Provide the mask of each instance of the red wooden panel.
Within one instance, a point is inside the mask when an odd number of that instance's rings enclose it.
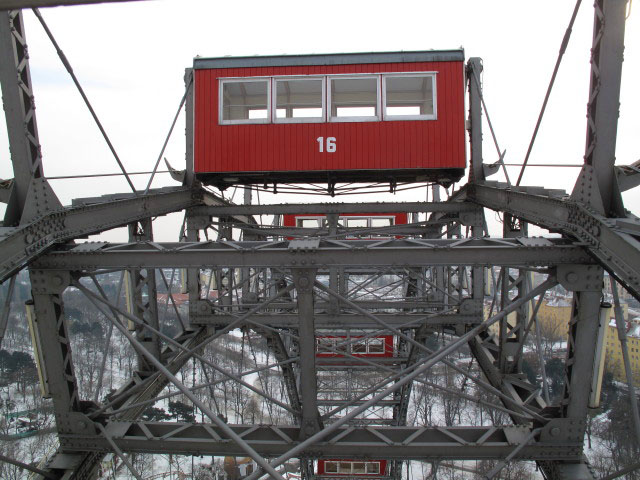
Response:
[[[369,169],[447,168],[464,168],[466,163],[465,155],[463,77],[463,62],[423,62],[413,63],[249,68],[196,70],[195,83],[195,172],[291,171]],[[253,76],[405,72],[410,71],[436,71],[437,105],[437,120],[404,121],[226,125],[218,125],[218,78]],[[317,137],[337,137],[337,149],[335,153],[319,153]]]

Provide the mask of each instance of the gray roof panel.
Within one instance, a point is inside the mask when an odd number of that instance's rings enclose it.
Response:
[[[448,61],[464,61],[464,49],[445,50],[386,52],[356,53],[291,55],[265,56],[255,56],[204,58],[198,57],[194,59],[194,69],[246,68],[257,67],[302,66],[363,64],[388,63],[402,63]]]

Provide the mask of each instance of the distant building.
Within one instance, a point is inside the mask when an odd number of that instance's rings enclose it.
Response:
[[[224,469],[227,480],[238,480],[247,476],[254,472],[257,468],[256,462],[252,459],[248,457],[234,457],[226,456],[224,459]]]
[[[626,376],[622,354],[622,350],[615,321],[612,317],[606,332],[605,342],[607,355],[606,354],[605,366],[613,375],[615,380],[622,382],[626,382]],[[631,368],[633,373],[634,385],[640,388],[640,324],[635,321],[625,321],[625,330],[627,330],[627,345]]]

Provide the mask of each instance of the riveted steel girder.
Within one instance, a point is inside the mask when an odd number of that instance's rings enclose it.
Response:
[[[91,243],[74,246],[61,246],[38,260],[36,268],[74,270],[105,268],[156,267],[192,267],[215,266],[300,268],[310,267],[327,268],[331,266],[408,266],[461,265],[486,266],[497,264],[512,266],[548,266],[577,263],[590,264],[592,260],[582,247],[562,239],[483,239],[392,239],[381,241],[364,240],[336,241],[323,241],[313,239],[297,244],[286,242],[248,242],[148,243],[142,242],[127,244]]]
[[[409,427],[351,426],[339,429],[324,440],[313,445],[303,456],[338,458],[371,458],[435,460],[440,458],[463,459],[503,459],[531,433],[530,428],[517,426],[499,427]],[[243,455],[242,450],[214,425],[197,424],[138,422],[110,422],[106,428],[108,434],[122,450],[132,452],[213,455]],[[230,425],[232,429],[259,453],[264,456],[275,456],[285,453],[299,443],[300,426],[264,426]],[[581,446],[579,442],[566,442],[542,441],[538,439],[531,442],[522,449],[517,458],[522,459],[575,460]],[[89,450],[110,451],[110,446],[102,435],[60,435],[61,444],[68,452]]]
[[[637,298],[640,299],[640,219],[628,213],[626,218],[607,218],[579,203],[570,200],[554,191],[537,188],[525,187],[519,188],[493,182],[486,182],[481,184],[475,184],[470,187],[467,193],[469,199],[485,207],[509,213],[519,218],[551,230],[562,233],[581,242],[593,257]]]

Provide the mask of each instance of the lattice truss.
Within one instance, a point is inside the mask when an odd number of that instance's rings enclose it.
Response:
[[[315,477],[318,459],[383,459],[390,462],[384,476],[401,480],[403,461],[440,462],[464,460],[492,461],[485,478],[497,477],[508,462],[535,461],[547,479],[595,478],[582,453],[598,337],[604,269],[638,299],[640,291],[640,256],[637,219],[623,210],[620,192],[638,184],[637,169],[613,166],[615,139],[595,134],[617,118],[617,97],[611,94],[619,83],[624,31],[625,0],[597,0],[586,161],[573,194],[486,181],[499,166],[482,164],[480,59],[470,59],[467,66],[471,162],[468,184],[445,201],[386,204],[328,204],[234,205],[201,186],[187,170],[182,186],[84,199],[62,208],[42,173],[21,11],[0,11],[1,78],[15,177],[1,186],[7,212],[0,239],[0,275],[13,291],[16,273],[28,269],[33,300],[28,307],[44,394],[52,399],[59,448],[31,470],[41,478],[96,478],[108,462],[125,464],[136,477],[143,478],[132,463],[134,453],[251,457],[260,468],[248,476],[249,480],[266,475],[283,480],[285,464],[294,459],[303,478]],[[573,307],[564,366],[564,390],[551,399],[543,367],[528,377],[522,368],[525,361],[541,366],[537,312],[546,294],[561,288],[573,293]],[[385,228],[349,229],[334,221],[341,212],[407,212],[414,221]],[[153,217],[184,210],[186,219],[177,242],[161,243],[153,241]],[[94,317],[105,335],[91,346],[69,327],[81,300],[92,309],[79,314]],[[286,214],[327,215],[328,223],[320,229],[283,227],[279,220]],[[128,225],[128,243],[75,243],[73,239]],[[490,238],[484,218],[484,206],[505,214],[503,237]],[[553,238],[532,238],[527,235],[528,222],[562,234]],[[179,420],[166,421],[159,408],[180,401]],[[123,349],[125,364],[108,363],[110,349]],[[83,367],[90,355],[101,359],[94,373]],[[79,2],[12,2],[20,7]],[[5,301],[0,332],[4,333],[10,300]],[[256,223],[262,214],[274,218],[270,226]],[[610,52],[604,67],[600,52]]]

